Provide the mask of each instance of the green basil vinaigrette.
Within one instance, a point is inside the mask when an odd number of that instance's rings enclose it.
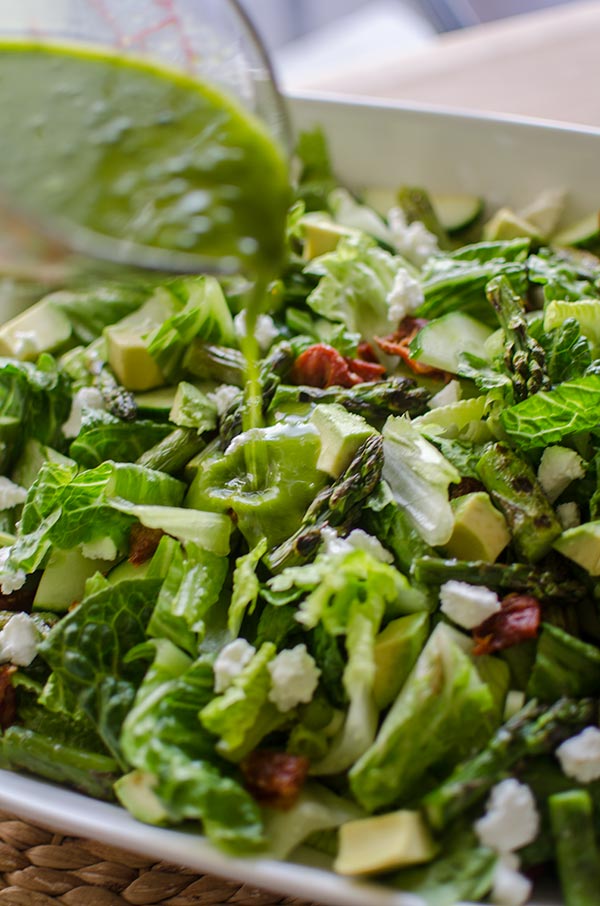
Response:
[[[84,46],[0,41],[0,107],[3,126],[0,147],[0,188],[27,210],[57,223],[75,224],[100,235],[150,248],[197,255],[215,262],[236,261],[254,283],[254,291],[247,304],[247,328],[251,333],[266,283],[276,272],[283,254],[285,218],[289,199],[289,179],[286,157],[259,121],[215,87],[141,59]],[[247,427],[259,426],[261,410],[255,344],[250,337],[243,347],[248,361]]]

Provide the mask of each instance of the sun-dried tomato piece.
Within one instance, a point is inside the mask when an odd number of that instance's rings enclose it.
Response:
[[[345,359],[350,368],[352,373],[359,376],[362,382],[373,382],[381,380],[385,372],[385,367],[377,363],[366,361],[359,359]]]
[[[537,598],[531,595],[518,593],[511,593],[504,598],[501,603],[501,610],[494,614],[473,630],[473,636],[475,644],[473,651],[477,655],[490,654],[507,648],[526,640],[535,638],[538,634],[541,618],[541,605]]]
[[[131,528],[129,540],[129,562],[133,565],[137,566],[142,564],[151,558],[156,550],[164,533],[162,529],[157,529],[149,528],[136,522]]]
[[[17,668],[13,665],[5,665],[0,668],[0,726],[3,732],[16,721],[16,691],[12,684],[11,679],[12,674],[16,672]]]
[[[410,353],[410,343],[421,329],[429,322],[424,318],[414,318],[409,316],[403,319],[394,333],[386,337],[374,337],[375,341],[381,350],[388,355],[400,357],[413,372],[418,374],[443,377],[446,381],[450,379],[447,373],[415,360]]]
[[[371,344],[366,341],[358,343],[357,352],[357,358],[365,362],[369,362],[378,364],[378,360]]]
[[[284,810],[291,808],[295,803],[308,775],[309,761],[306,757],[269,750],[256,750],[241,762],[240,767],[245,779],[246,787],[254,798],[263,805]]]
[[[302,352],[296,360],[292,369],[292,379],[295,383],[324,389],[333,386],[349,388],[359,383],[377,381],[385,374],[385,368],[378,363],[345,357],[337,350],[326,344],[314,344]]]
[[[20,588],[8,594],[0,594],[0,610],[16,612],[24,612],[31,613],[34,599],[41,580],[42,572],[41,570],[27,576],[24,585]]]

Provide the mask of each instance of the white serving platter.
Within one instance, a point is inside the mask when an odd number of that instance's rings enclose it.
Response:
[[[343,102],[317,97],[290,99],[296,129],[322,124],[328,136],[336,171],[341,181],[353,186],[394,187],[402,183],[420,184],[435,192],[465,192],[483,195],[492,205],[507,204],[522,207],[545,188],[564,187],[569,189],[569,216],[576,217],[600,207],[600,181],[597,176],[600,156],[600,130],[507,118],[478,116],[390,103]],[[299,851],[296,862],[231,858],[214,849],[201,835],[140,824],[120,807],[97,801],[42,781],[0,770],[0,809],[64,833],[88,837],[129,850],[300,898],[334,906],[424,906],[423,899],[372,883],[355,881],[335,875],[322,856],[305,848]],[[553,891],[536,894],[531,906],[559,906],[559,900]]]

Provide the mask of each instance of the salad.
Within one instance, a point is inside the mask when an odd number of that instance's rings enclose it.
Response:
[[[554,192],[521,212],[502,210],[489,219],[479,199],[434,199],[415,187],[402,188],[389,200],[372,191],[356,196],[337,185],[320,131],[299,140],[299,175],[287,224],[285,263],[269,286],[256,324],[263,423],[247,429],[243,344],[248,283],[244,277],[187,276],[64,286],[0,326],[0,763],[123,805],[141,821],[166,825],[194,824],[227,853],[287,857],[303,841],[329,854],[340,874],[373,875],[436,906],[486,898],[508,906],[527,902],[535,873],[557,870],[568,906],[595,904],[600,886],[600,730],[597,723],[600,686],[600,268],[597,218],[585,228],[557,234],[560,200]]]

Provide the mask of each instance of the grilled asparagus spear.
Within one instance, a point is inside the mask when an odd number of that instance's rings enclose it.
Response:
[[[286,567],[308,561],[320,545],[322,538],[322,529],[328,526],[336,527],[341,533],[347,533],[357,522],[366,499],[380,482],[383,465],[383,437],[375,433],[360,446],[346,471],[331,485],[323,489],[315,498],[305,515],[300,527],[294,534],[265,557],[264,561],[272,572],[278,572]]]

